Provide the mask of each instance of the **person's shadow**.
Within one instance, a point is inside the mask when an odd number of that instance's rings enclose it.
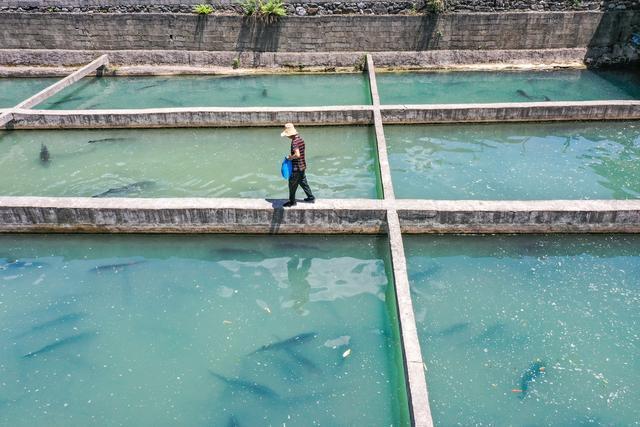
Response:
[[[303,258],[301,262],[298,256],[294,255],[287,263],[287,271],[288,279],[291,291],[291,297],[294,302],[293,309],[299,314],[303,315],[309,312],[305,307],[308,302],[309,302],[311,286],[308,281],[310,266],[311,268],[312,258]]]
[[[283,204],[288,200],[282,199],[264,199],[271,204],[272,208],[274,209],[269,229],[269,234],[276,234],[279,230],[283,220],[284,214],[284,209]]]

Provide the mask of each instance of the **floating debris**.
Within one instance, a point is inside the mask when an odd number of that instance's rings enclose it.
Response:
[[[347,349],[342,355],[343,358],[346,358],[350,356],[352,351],[350,350],[352,349]]]

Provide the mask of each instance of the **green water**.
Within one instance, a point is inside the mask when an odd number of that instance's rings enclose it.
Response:
[[[227,107],[354,105],[371,103],[368,81],[364,73],[356,74],[305,74],[283,75],[217,76],[147,77],[118,77],[86,78],[66,89],[37,107],[44,109],[103,109],[136,108],[199,107],[229,106]]]
[[[91,425],[278,426],[339,425],[406,425],[408,417],[400,361],[395,356],[399,344],[393,319],[394,303],[385,268],[386,239],[373,237],[143,236],[22,236],[0,235],[0,413],[3,425],[20,426],[48,425],[81,426]],[[272,345],[297,336],[286,344]]]
[[[51,78],[12,78],[0,77],[0,108],[14,107],[16,105],[57,81],[59,79]]]
[[[556,123],[407,126],[385,126],[395,193],[400,198],[447,199],[501,199],[520,200],[543,199],[631,199],[640,197],[640,127],[637,122],[567,122]]]
[[[21,131],[0,133],[0,167],[3,171],[3,178],[0,182],[0,194],[22,196],[93,196],[115,189],[110,197],[215,197],[284,198],[288,196],[287,183],[280,175],[280,165],[285,155],[289,154],[290,140],[280,137],[280,128],[218,128],[214,129],[107,130]],[[373,130],[367,127],[309,127],[298,129],[306,142],[307,172],[308,182],[318,198],[377,198],[376,176],[374,168],[375,144]],[[49,163],[40,162],[41,143],[46,145],[50,153]]]
[[[381,102],[385,104],[437,104],[462,103],[525,102],[561,101],[614,100],[640,99],[640,72],[634,69],[628,70],[608,70],[602,71],[580,70],[528,71],[476,72],[379,73],[377,77]]]
[[[461,236],[405,237],[409,276],[412,289],[420,339],[427,368],[427,379],[432,412],[436,425],[557,426],[637,426],[640,419],[640,357],[640,236],[629,235],[553,236]]]

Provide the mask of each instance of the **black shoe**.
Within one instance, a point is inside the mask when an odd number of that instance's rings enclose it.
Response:
[[[310,203],[314,203],[315,201],[315,197],[308,197],[304,199],[304,202]]]
[[[289,201],[285,203],[284,202],[283,207],[289,207],[296,206],[296,202],[295,201],[293,202]]]

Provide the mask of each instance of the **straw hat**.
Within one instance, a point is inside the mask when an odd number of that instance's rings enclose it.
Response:
[[[284,125],[284,129],[282,133],[281,132],[281,137],[287,137],[297,135],[298,133],[292,123],[287,123]]]

